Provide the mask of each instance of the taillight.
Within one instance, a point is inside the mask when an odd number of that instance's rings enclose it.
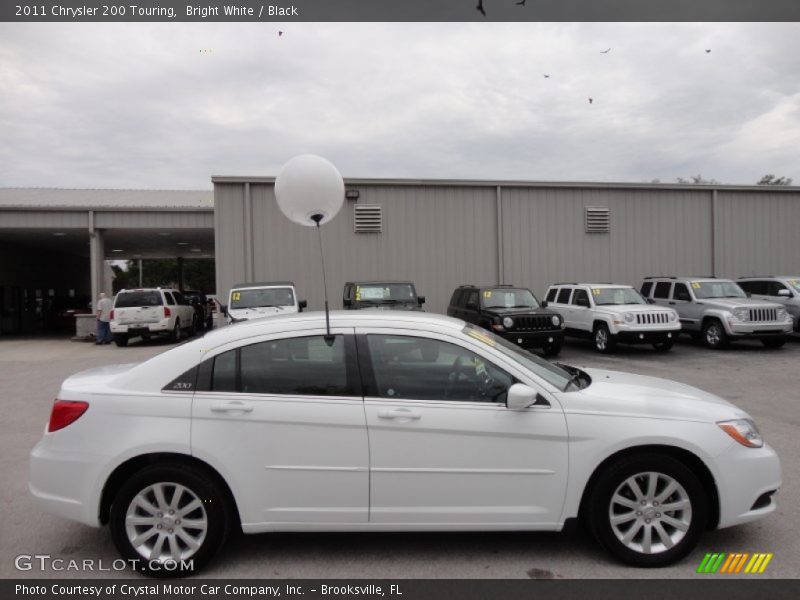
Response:
[[[110,312],[110,320],[114,320],[114,311],[113,308]]]
[[[171,316],[171,311],[168,306],[164,306],[164,317],[167,318]]]
[[[53,432],[63,428],[74,422],[88,409],[89,405],[87,402],[79,401],[68,401],[56,399],[53,406],[48,427],[48,432]]]

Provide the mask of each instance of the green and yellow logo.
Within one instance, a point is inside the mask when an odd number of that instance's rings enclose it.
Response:
[[[697,569],[696,573],[707,574],[736,574],[740,573],[749,574],[759,574],[764,573],[769,563],[773,557],[773,553],[707,553]]]

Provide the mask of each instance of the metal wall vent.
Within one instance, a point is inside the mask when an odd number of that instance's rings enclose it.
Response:
[[[610,209],[607,207],[585,207],[585,229],[587,233],[608,233],[610,230]]]
[[[382,233],[382,211],[380,205],[372,205],[358,204],[354,206],[354,233]]]

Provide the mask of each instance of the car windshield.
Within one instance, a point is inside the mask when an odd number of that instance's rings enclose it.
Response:
[[[746,294],[739,285],[731,281],[719,280],[721,281],[710,281],[692,282],[691,286],[695,296],[698,300],[702,299],[723,298],[745,298]]]
[[[792,278],[785,281],[791,287],[797,292],[800,293],[800,278]]]
[[[359,302],[412,302],[416,301],[416,293],[413,285],[408,283],[382,283],[380,284],[362,284],[356,285],[355,292],[355,300]]]
[[[592,288],[592,294],[594,299],[595,305],[599,306],[608,305],[617,305],[646,304],[645,299],[635,289],[628,287],[607,287],[603,288]]]
[[[564,390],[572,379],[572,375],[566,370],[547,361],[482,328],[477,327],[471,324],[466,324],[462,332],[474,339],[500,352],[513,360],[520,365],[559,389]]]
[[[231,291],[230,302],[229,308],[234,309],[244,309],[262,307],[294,306],[294,296],[293,289],[289,287],[276,287],[274,288],[237,289]]]
[[[481,295],[481,298],[484,308],[539,308],[539,303],[531,291],[526,289],[493,288],[484,290]]]
[[[115,308],[151,306],[162,306],[162,295],[157,291],[152,291],[133,291],[121,293],[117,295],[115,303]]]

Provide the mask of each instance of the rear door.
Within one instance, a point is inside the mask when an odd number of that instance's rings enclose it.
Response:
[[[142,325],[159,322],[164,316],[162,295],[158,290],[137,290],[117,294],[114,309],[114,321],[120,325]]]
[[[205,363],[206,382],[195,395],[192,410],[192,452],[213,465],[223,465],[240,497],[239,507],[246,531],[278,529],[285,523],[349,523],[366,522],[368,518],[368,448],[365,417],[352,328],[333,328],[334,340],[330,346],[324,338],[324,330],[312,330],[252,340],[248,344],[222,351]]]

